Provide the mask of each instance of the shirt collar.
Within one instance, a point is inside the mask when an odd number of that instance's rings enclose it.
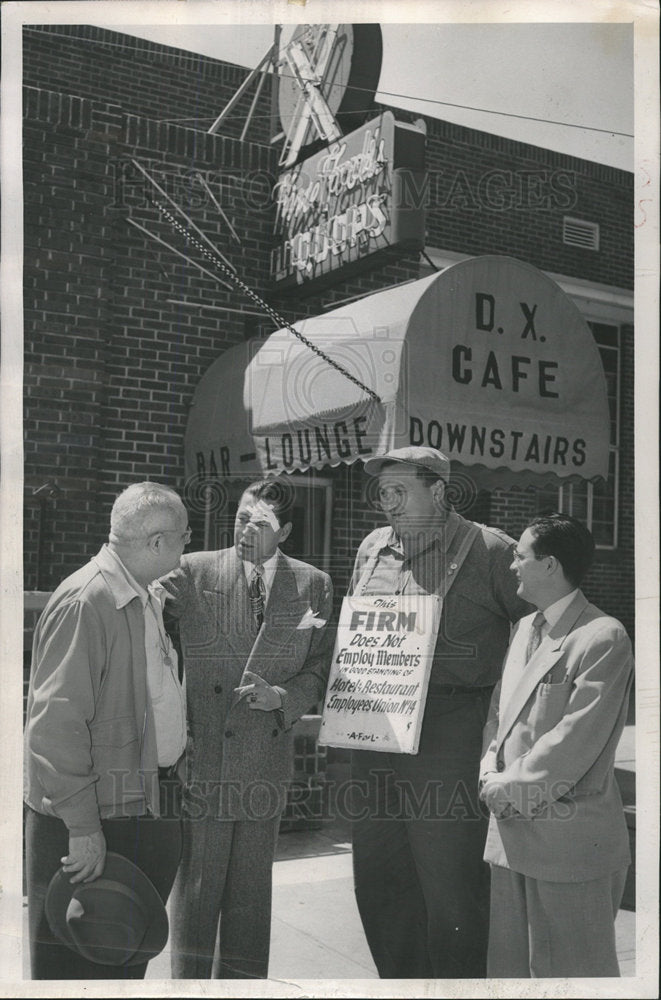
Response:
[[[543,611],[544,617],[550,628],[555,626],[572,602],[578,593],[578,587],[570,593],[552,604]]]
[[[148,588],[148,594],[152,597],[163,607],[167,597],[167,592],[163,585],[157,580],[149,584]]]
[[[264,572],[270,574],[275,570],[276,564],[278,557],[279,549],[277,549],[273,556],[266,560],[261,564],[264,570]],[[256,564],[253,563],[247,560],[242,560],[245,574],[247,578],[249,578]]]
[[[129,571],[117,553],[106,544],[102,550],[112,561],[118,573],[107,576],[110,587],[115,597],[117,609],[122,608],[137,596],[145,609],[150,597],[148,591],[139,584]],[[151,584],[152,587],[156,586],[160,587],[160,584]]]
[[[433,548],[446,553],[460,526],[462,518],[453,511],[449,511],[447,518],[442,526],[430,532],[420,539],[421,545],[410,558],[414,559]],[[380,549],[388,547],[405,556],[402,540],[392,527],[381,542]]]

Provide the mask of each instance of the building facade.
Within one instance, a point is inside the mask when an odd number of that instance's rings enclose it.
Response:
[[[271,96],[267,85],[244,137],[252,96],[247,91],[217,135],[207,130],[248,74],[244,69],[96,27],[51,25],[24,29],[25,383],[25,591],[49,590],[94,553],[106,538],[109,510],[116,494],[129,483],[149,478],[169,484],[184,494],[194,531],[192,549],[228,544],[233,507],[242,484],[205,463],[194,477],[186,474],[184,441],[193,397],[205,373],[228,349],[272,333],[275,322],[203,253],[211,246],[247,285],[289,322],[322,315],[337,305],[422,277],[465,259],[492,254],[514,257],[550,275],[574,301],[590,326],[604,367],[610,412],[610,470],[607,483],[575,482],[535,489],[509,484],[486,490],[479,485],[462,500],[461,513],[518,535],[529,517],[541,509],[563,509],[588,521],[598,542],[597,558],[585,586],[590,599],[634,629],[633,366],[633,174],[445,122],[392,109],[397,120],[425,129],[425,178],[408,192],[426,210],[425,248],[378,256],[372,265],[324,285],[282,290],[270,277],[272,255],[277,246],[274,188],[281,173],[278,145],[270,143]],[[292,474],[303,519],[290,551],[329,569],[341,599],[359,541],[382,520],[369,503],[360,462]],[[187,240],[158,207],[178,205],[195,227]],[[372,102],[356,125],[385,110]]]

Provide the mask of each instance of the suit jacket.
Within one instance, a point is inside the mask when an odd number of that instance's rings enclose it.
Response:
[[[589,880],[619,870],[630,863],[628,838],[620,794],[614,775],[614,755],[626,718],[633,667],[632,647],[622,625],[589,603],[580,590],[557,624],[551,628],[526,666],[524,657],[532,615],[522,619],[515,628],[505,662],[502,679],[494,691],[485,732],[481,777],[497,771],[495,779],[517,812],[509,818],[497,819],[491,816],[484,860],[542,880],[568,882]]]
[[[186,679],[189,731],[187,754],[188,811],[194,815],[216,815],[221,818],[271,818],[282,812],[293,767],[292,724],[324,695],[333,644],[332,628],[296,628],[309,608],[325,621],[331,618],[332,586],[329,576],[310,565],[279,553],[260,634],[254,627],[243,564],[233,548],[213,552],[201,552],[183,556],[180,567],[162,581],[170,596],[165,608],[178,619]],[[240,685],[246,668],[284,691],[281,711],[250,710],[246,698],[238,700],[233,690]]]

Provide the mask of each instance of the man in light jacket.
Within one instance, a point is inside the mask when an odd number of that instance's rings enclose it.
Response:
[[[482,798],[491,813],[485,856],[492,873],[488,976],[502,978],[619,976],[613,924],[621,901],[630,856],[627,829],[614,770],[615,753],[626,719],[633,664],[631,645],[622,624],[590,604],[578,587],[592,560],[595,543],[584,525],[565,514],[534,518],[517,543],[511,568],[519,581],[518,594],[536,606],[539,612],[521,619],[516,628],[505,661],[502,680],[494,692],[486,728],[480,781]]]
[[[165,632],[162,615],[163,591],[155,579],[177,566],[190,534],[186,510],[174,490],[149,481],[128,487],[112,505],[110,540],[89,563],[67,578],[52,595],[35,630],[25,738],[26,857],[32,978],[40,979],[144,978],[147,962],[129,966],[96,964],[60,942],[50,930],[44,907],[49,882],[61,865],[72,883],[93,881],[103,875],[107,850],[124,855],[147,874],[166,903],[181,854],[181,828],[177,813],[177,768],[186,744],[185,694],[178,676],[177,656]]]

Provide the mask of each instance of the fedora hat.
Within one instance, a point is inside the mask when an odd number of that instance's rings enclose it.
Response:
[[[52,933],[66,945],[89,961],[108,966],[132,965],[148,961],[162,951],[167,941],[169,925],[166,910],[160,895],[146,874],[126,858],[116,853],[108,852],[102,876],[89,883],[70,883],[70,875],[60,868],[50,881],[45,902],[45,911]]]

